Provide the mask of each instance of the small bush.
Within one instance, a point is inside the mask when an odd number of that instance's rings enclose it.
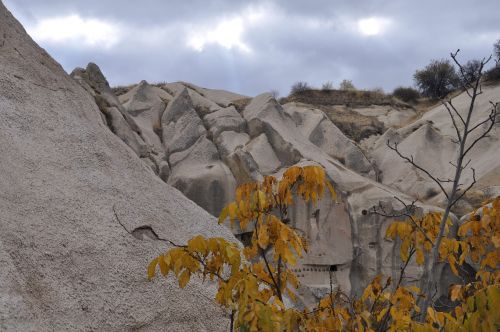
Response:
[[[434,99],[442,98],[455,89],[459,85],[460,81],[454,67],[449,60],[443,59],[439,60],[432,60],[431,63],[421,70],[417,70],[414,75],[414,80],[417,86],[424,96]]]
[[[381,95],[385,95],[385,92],[383,88],[381,87],[376,87],[371,90],[372,91],[377,94]]]
[[[307,82],[299,81],[292,85],[290,94],[294,94],[294,93],[306,91],[311,89]]]
[[[274,99],[278,100],[279,96],[279,91],[275,89],[270,90],[269,92]]]
[[[461,70],[460,80],[463,86],[468,86],[466,85],[471,84],[476,81],[479,75],[479,71],[481,67],[481,61],[477,60],[471,60],[466,63],[466,64],[462,66],[462,72]]]
[[[330,81],[323,83],[322,86],[322,90],[325,91],[329,91],[333,90],[333,83]]]
[[[498,64],[498,65],[490,69],[484,73],[484,77],[486,81],[492,82],[496,82],[500,81],[500,64]]]
[[[351,91],[356,90],[356,89],[351,80],[344,79],[340,84],[339,89],[345,91]]]
[[[411,87],[398,87],[392,92],[393,96],[405,102],[416,102],[420,96],[420,93],[415,89]]]

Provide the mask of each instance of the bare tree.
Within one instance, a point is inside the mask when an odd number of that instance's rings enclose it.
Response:
[[[458,145],[456,162],[449,162],[455,169],[453,179],[440,179],[415,161],[412,155],[408,156],[403,154],[399,149],[397,143],[391,144],[389,140],[386,145],[401,158],[426,175],[430,179],[435,182],[446,198],[446,205],[440,221],[438,235],[434,241],[428,240],[433,246],[429,256],[424,265],[424,271],[420,283],[420,288],[425,296],[419,303],[421,310],[421,320],[424,321],[429,306],[433,304],[433,294],[437,284],[436,276],[439,259],[439,251],[445,232],[446,224],[452,209],[476,183],[475,168],[468,167],[471,161],[468,157],[471,150],[482,140],[487,137],[499,119],[499,105],[490,101],[491,110],[488,116],[475,124],[471,123],[477,97],[482,93],[481,85],[484,67],[493,57],[484,58],[479,62],[473,80],[467,69],[457,59],[458,49],[455,53],[451,53],[451,58],[458,67],[461,78],[460,81],[465,92],[471,98],[466,114],[462,115],[450,99],[441,101],[449,115],[455,131],[456,139],[452,141]],[[404,206],[403,212],[397,215],[387,213],[383,208],[374,208],[374,213],[390,217],[406,217],[411,219],[415,209],[416,200],[410,204],[405,204],[402,200],[398,199]],[[461,182],[462,174],[466,171],[470,171],[472,175],[472,182],[465,187]],[[446,190],[445,186],[451,184],[451,189]],[[423,229],[418,230],[427,237]]]
[[[340,83],[339,88],[340,90],[347,91],[351,91],[356,90],[355,86],[353,85],[352,80],[349,80],[345,79]]]
[[[333,83],[330,81],[328,81],[322,84],[322,90],[325,91],[329,91],[333,90]]]
[[[290,94],[298,93],[301,92],[306,91],[311,89],[307,82],[302,81],[298,81],[292,85]]]

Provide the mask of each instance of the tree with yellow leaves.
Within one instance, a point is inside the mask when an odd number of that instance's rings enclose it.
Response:
[[[400,252],[403,263],[398,280],[377,276],[367,287],[359,299],[354,299],[340,291],[332,291],[319,301],[316,307],[301,311],[285,305],[285,297],[294,302],[299,282],[291,268],[307,249],[306,240],[287,224],[288,210],[295,198],[314,203],[323,197],[326,187],[335,200],[336,196],[335,190],[327,180],[323,168],[316,166],[290,167],[280,180],[270,176],[264,178],[263,183],[250,183],[239,186],[236,191],[236,199],[225,207],[221,213],[219,224],[229,218],[231,224],[238,223],[241,229],[253,228],[251,244],[245,248],[221,238],[193,237],[185,246],[170,242],[174,247],[153,260],[148,267],[148,277],[153,278],[158,268],[163,276],[173,273],[177,277],[180,287],[185,287],[193,275],[217,281],[218,289],[215,300],[231,313],[231,331],[438,331],[468,331],[467,327],[479,324],[485,328],[500,328],[498,305],[500,301],[500,275],[498,271],[500,242],[500,197],[472,215],[472,219],[461,226],[459,230],[460,239],[446,236],[442,241],[440,259],[449,262],[454,272],[467,258],[479,265],[478,279],[474,283],[452,286],[450,299],[458,301],[453,313],[438,312],[429,307],[426,321],[420,322],[416,319],[421,311],[417,303],[423,295],[418,287],[404,285],[405,270],[414,255],[418,264],[424,264],[426,255],[432,249],[439,232],[440,213],[432,212],[421,217],[411,216],[405,220],[393,222],[387,229],[387,238],[401,240]]]
[[[184,287],[193,274],[218,281],[217,302],[231,311],[231,325],[243,331],[279,331],[285,329],[291,331],[297,329],[302,318],[301,313],[295,309],[286,307],[284,303],[284,295],[295,301],[295,292],[298,286],[298,279],[289,267],[295,265],[306,249],[306,242],[298,233],[285,222],[288,214],[288,208],[293,202],[295,196],[307,202],[316,203],[324,194],[326,188],[335,199],[336,194],[321,167],[316,166],[290,167],[279,180],[271,176],[266,176],[262,183],[248,183],[239,186],[236,191],[236,199],[223,209],[219,219],[220,224],[229,218],[232,226],[236,221],[241,229],[253,229],[251,245],[243,249],[238,244],[229,242],[222,238],[206,238],[199,236],[192,239],[185,245],[179,245],[153,260],[148,267],[148,276],[152,279],[158,266],[164,277],[172,271],[179,280],[179,286]]]

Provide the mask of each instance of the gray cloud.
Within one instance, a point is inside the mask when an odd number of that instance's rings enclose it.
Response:
[[[39,43],[69,71],[90,61],[96,62],[113,85],[137,82],[143,79],[150,81],[186,81],[207,87],[220,88],[251,95],[277,88],[285,96],[292,83],[301,79],[317,87],[327,80],[336,84],[345,78],[352,79],[355,85],[361,88],[381,87],[389,91],[399,85],[411,85],[413,72],[427,64],[431,59],[446,57],[459,47],[464,60],[486,56],[492,52],[492,45],[500,36],[498,21],[500,4],[497,0],[465,1],[460,0],[430,1],[335,1],[327,0],[305,1],[300,0],[258,1],[144,0],[140,3],[129,1],[9,0],[4,2],[30,32],[45,20],[56,17],[62,18],[75,15],[89,24],[88,29],[100,29],[100,25],[87,22],[92,19],[110,25],[109,40],[75,40],[67,39],[55,41],[39,37]],[[357,20],[373,17],[387,23],[381,34],[370,36],[359,34]],[[219,35],[215,36],[218,25],[225,21],[230,23],[218,28]],[[68,26],[68,31],[78,27]]]

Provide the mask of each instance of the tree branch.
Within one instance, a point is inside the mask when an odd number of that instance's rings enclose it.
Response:
[[[404,205],[405,212],[398,214],[391,214],[387,213],[381,204],[379,202],[379,207],[382,212],[377,211],[375,205],[373,208],[372,213],[385,217],[392,218],[398,218],[405,217],[409,219],[414,225],[423,235],[427,241],[434,245],[434,243],[428,236],[425,231],[416,221],[411,213],[416,208],[415,203],[417,200],[412,201],[411,205],[408,205],[398,197],[395,196],[393,197]]]
[[[489,116],[487,120],[489,120],[490,124],[486,130],[477,138],[473,141],[471,145],[464,151],[463,155],[465,156],[478,142],[484,138],[488,137],[489,132],[492,130],[496,122],[497,110],[497,104],[495,104],[491,114]]]
[[[477,181],[476,182],[475,169],[473,168],[471,168],[472,172],[473,180],[465,190],[450,204],[450,206],[454,206],[471,188],[475,185]]]
[[[449,199],[448,194],[442,185],[441,182],[428,171],[414,162],[413,157],[413,156],[408,157],[403,155],[398,149],[398,143],[394,143],[394,147],[390,146],[390,142],[388,139],[387,144],[389,148],[397,153],[399,157],[405,160],[419,170],[423,172],[438,185],[441,190],[447,199]]]
[[[445,107],[446,108],[451,119],[456,132],[457,137],[459,143],[462,139],[462,135],[460,134],[460,130],[455,120],[455,118],[452,113],[447,103],[446,102],[442,102],[442,103]]]

